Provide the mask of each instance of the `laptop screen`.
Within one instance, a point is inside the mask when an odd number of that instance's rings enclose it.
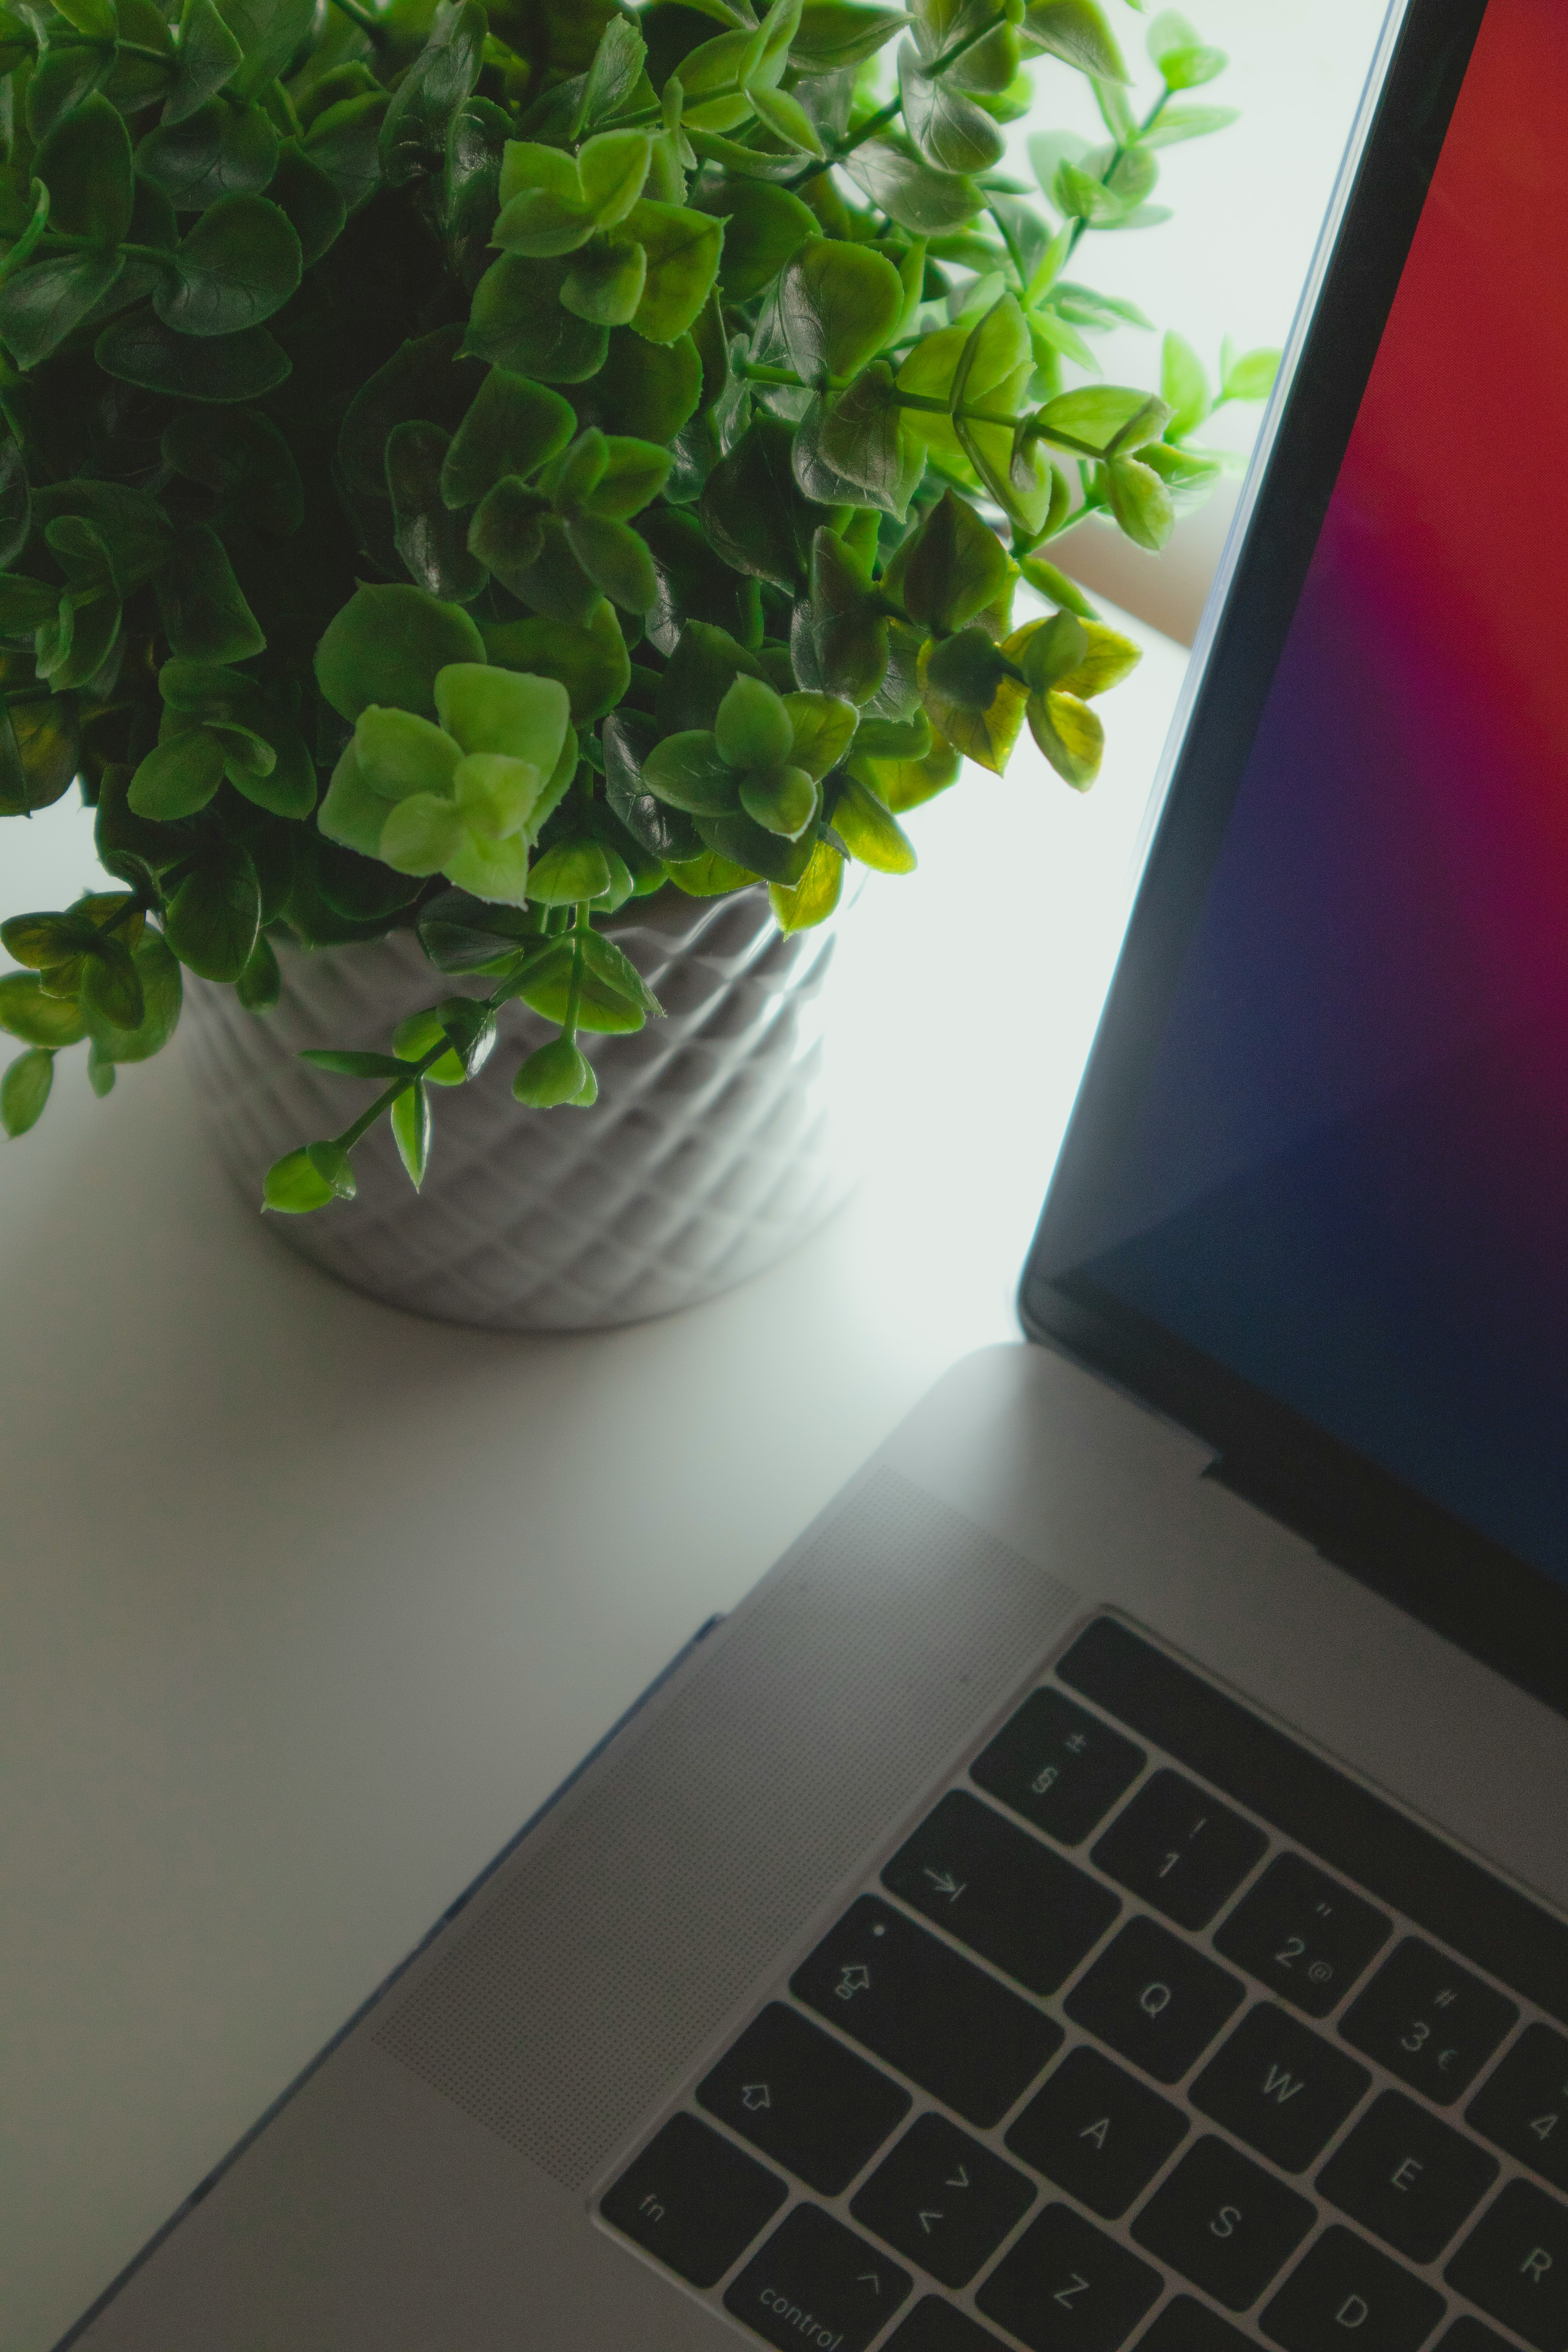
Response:
[[[1480,24],[1197,919],[1131,1116],[1055,1239],[1049,1209],[1040,1237],[1049,1276],[1159,1327],[1552,1578],[1568,1585],[1568,463],[1562,422],[1568,378],[1568,211],[1561,194],[1568,63],[1562,0],[1492,0]]]

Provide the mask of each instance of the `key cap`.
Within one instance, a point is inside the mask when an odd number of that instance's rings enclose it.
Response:
[[[1122,1907],[1114,1895],[971,1795],[954,1790],[947,1795],[882,1871],[882,1885],[1038,1995],[1055,1991],[1110,1927]]]
[[[1005,2352],[999,2339],[939,2297],[929,2296],[911,2312],[889,2340],[884,2352]]]
[[[853,2219],[914,2261],[945,2286],[957,2287],[966,2284],[1036,2199],[1035,2184],[945,2119],[928,2113],[920,2116],[854,2198],[850,2209]]]
[[[863,2352],[909,2294],[912,2280],[891,2259],[814,2206],[796,2205],[775,2233],[724,2294],[725,2307],[770,2344],[795,2352],[805,2344],[834,2352]]]
[[[1179,2294],[1163,2308],[1147,2333],[1139,2339],[1137,2352],[1250,2352],[1250,2341],[1191,2297]]]
[[[1254,2007],[1191,2086],[1193,2105],[1287,2170],[1299,2173],[1313,2161],[1372,2085],[1369,2070],[1268,2001]]]
[[[1005,2134],[1008,2147],[1102,2218],[1114,2219],[1123,2213],[1190,2130],[1188,2120],[1180,2110],[1116,2067],[1097,2050],[1082,2045],[1068,2053]]]
[[[1320,2190],[1329,2200],[1416,2263],[1433,2263],[1497,2179],[1500,2167],[1487,2152],[1398,2093],[1385,2092],[1375,2102],[1317,2179]]]
[[[1106,1831],[1091,1852],[1096,1865],[1180,1925],[1194,1929],[1205,1926],[1260,1859],[1267,1847],[1266,1834],[1179,1774],[1164,1769],[1153,1774]]]
[[[996,2123],[1043,2068],[1064,2037],[1059,2025],[877,1898],[862,1895],[797,1971],[791,1984],[796,1997],[982,2128]]]
[[[1568,2191],[1568,2038],[1542,2023],[1529,2026],[1467,2109],[1468,2119],[1485,2137],[1559,2189]]]
[[[1243,1984],[1150,1919],[1139,1916],[1131,1919],[1068,1995],[1064,2006],[1073,2020],[1163,2083],[1179,2081],[1243,1999]]]
[[[1568,2340],[1568,2209],[1529,2182],[1516,2179],[1506,2186],[1444,2272],[1447,2281],[1461,2294],[1542,2352],[1562,2352]]]
[[[1348,2343],[1365,2347],[1365,2352],[1418,2352],[1446,2311],[1445,2300],[1437,2292],[1349,2231],[1336,2224],[1322,2232],[1261,2315],[1258,2324],[1264,2336],[1290,2352],[1345,2352]]]
[[[1501,2337],[1468,2315],[1458,2318],[1439,2341],[1436,2352],[1513,2352]]]
[[[1037,2218],[981,2287],[975,2298],[980,2310],[1037,2352],[1115,2352],[1159,2296],[1163,2284],[1158,2273],[1121,2248],[1064,2205],[1054,2204]]]
[[[824,2195],[842,2191],[907,2114],[912,2103],[908,2093],[781,2002],[769,2004],[697,2088],[698,2103]]]
[[[1436,2104],[1452,2104],[1516,2022],[1519,2013],[1516,2004],[1461,1969],[1428,1944],[1408,1937],[1394,1949],[1342,2021],[1340,2030],[1346,2039]]]
[[[1051,1688],[1036,1691],[971,1767],[971,1775],[977,1784],[1065,1844],[1079,1844],[1136,1778],[1144,1764],[1144,1751]]]
[[[1215,1948],[1268,1986],[1278,1997],[1318,2018],[1329,2014],[1387,1938],[1391,1924],[1385,1916],[1295,1853],[1278,1855],[1214,1936]]]
[[[1133,2238],[1231,2310],[1240,2311],[1251,2305],[1300,2242],[1318,2217],[1311,2203],[1215,2136],[1205,2136],[1188,2152],[1132,2223]]]
[[[715,2285],[783,2204],[788,2193],[785,2184],[695,2117],[682,2113],[671,2118],[600,2201],[603,2218],[697,2287]]]

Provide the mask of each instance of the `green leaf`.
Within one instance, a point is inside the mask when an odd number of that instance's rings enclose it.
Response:
[[[957,227],[981,209],[983,196],[969,178],[933,171],[909,157],[888,140],[877,136],[861,144],[845,160],[842,169],[889,218],[918,236],[933,236]]]
[[[174,656],[200,662],[225,664],[248,659],[265,650],[267,640],[244,597],[221,541],[207,525],[192,525],[178,535],[169,559],[155,579],[159,611]]]
[[[281,992],[281,974],[277,957],[269,940],[262,934],[258,937],[250,956],[235,983],[237,996],[243,1006],[253,1013],[263,1014],[278,1003]]]
[[[1012,575],[1012,565],[997,537],[965,501],[949,489],[900,549],[883,581],[887,593],[900,597],[909,618],[918,625],[947,631],[960,630],[998,600]]]
[[[906,430],[904,410],[900,406],[891,367],[879,360],[859,374],[846,391],[824,399],[815,423],[814,446],[829,467],[865,499],[902,521],[924,471],[927,453],[920,440]],[[795,465],[797,481],[803,479],[799,435]],[[810,476],[801,485],[812,496]]]
[[[289,373],[290,362],[281,347],[265,327],[251,327],[240,332],[198,340],[176,333],[147,311],[137,311],[104,329],[94,347],[95,359],[105,373],[149,391],[180,398],[219,404],[250,403],[277,387]]]
[[[162,1050],[175,1031],[182,1005],[183,989],[180,966],[163,936],[148,929],[132,951],[132,959],[142,1004],[142,1020],[132,1028],[124,1028],[103,1017],[84,989],[82,1005],[83,1020],[99,1055],[116,1064],[147,1060]]]
[[[27,635],[52,623],[58,612],[59,588],[24,575],[0,574],[0,635],[14,636]]]
[[[1063,780],[1079,791],[1089,788],[1100,772],[1103,751],[1103,728],[1097,714],[1075,697],[1058,688],[1045,694],[1030,694],[1027,707],[1030,730],[1037,745]]]
[[[26,1043],[52,1051],[79,1043],[86,1033],[77,1001],[47,994],[38,981],[23,971],[0,975],[0,1028]]]
[[[814,844],[809,836],[792,841],[778,835],[742,812],[697,817],[697,827],[707,846],[722,857],[760,877],[789,887],[797,887],[810,862]]]
[[[1171,440],[1183,440],[1206,419],[1212,405],[1212,396],[1205,371],[1192,346],[1175,332],[1167,332],[1163,346],[1161,394],[1171,413],[1166,430]]]
[[[479,631],[461,607],[440,601],[412,585],[361,585],[329,625],[316,649],[315,672],[320,689],[333,709],[352,721],[372,702],[429,715],[433,710],[436,674],[449,663],[485,660],[485,646]]]
[[[395,1100],[390,1116],[391,1130],[405,1169],[416,1192],[421,1189],[428,1163],[432,1137],[432,1121],[427,1086],[422,1077]]]
[[[1147,440],[1158,440],[1170,418],[1165,404],[1133,388],[1102,385],[1087,387],[1059,395],[1041,406],[1035,418],[1036,426],[1048,438],[1061,437],[1068,446],[1083,445],[1098,452],[1131,451]]]
[[[1024,32],[1031,44],[1096,79],[1117,83],[1128,81],[1127,69],[1111,30],[1096,0],[1029,0],[1024,17]]]
[[[647,544],[627,524],[587,512],[565,524],[565,537],[576,560],[594,584],[624,609],[638,614],[647,612],[658,601],[658,583]]]
[[[721,701],[714,723],[713,741],[720,761],[735,769],[775,768],[791,757],[794,735],[790,714],[783,700],[768,683],[742,673],[734,678]],[[725,799],[719,806],[731,804]]]
[[[9,438],[0,443],[0,570],[10,566],[22,552],[31,530],[31,503],[29,484],[22,454],[16,441]]]
[[[121,266],[118,254],[68,254],[19,269],[0,286],[0,334],[19,368],[30,368],[47,356],[86,319],[119,277]]]
[[[171,258],[171,272],[152,297],[153,309],[165,323],[184,334],[206,337],[234,334],[256,325],[282,307],[300,285],[302,265],[301,243],[283,210],[261,196],[242,194],[224,196],[210,206]]]
[[[49,223],[52,229],[111,252],[130,233],[134,194],[131,146],[123,119],[105,96],[95,94],[59,120],[38,151],[34,168],[50,192]]]
[[[772,769],[750,771],[742,777],[739,798],[743,814],[763,829],[791,842],[797,841],[817,814],[817,794],[815,783],[803,769],[788,764]]]
[[[160,449],[164,461],[184,477],[209,488],[219,498],[218,523],[235,519],[278,539],[291,536],[304,520],[304,494],[300,474],[289,445],[276,425],[258,410],[230,411],[188,407],[179,410],[163,430]]]
[[[669,881],[684,894],[695,898],[718,897],[750,886],[761,878],[756,873],[721,855],[706,850],[698,857],[689,862],[672,863],[669,867]]]
[[[572,1102],[582,1094],[592,1075],[590,1066],[575,1044],[562,1036],[533,1051],[520,1066],[511,1087],[516,1099],[532,1108],[552,1108]]]
[[[1233,360],[1226,369],[1223,389],[1226,399],[1250,401],[1266,399],[1272,391],[1282,356],[1277,348],[1259,348]]]
[[[135,171],[170,199],[177,211],[202,211],[226,194],[259,193],[271,178],[279,158],[279,138],[264,110],[252,104],[237,110],[224,100],[213,99],[179,122],[163,124],[143,135],[135,151]]]
[[[813,382],[823,372],[840,377],[856,375],[896,331],[902,314],[905,295],[897,270],[886,257],[863,247],[819,237],[807,244],[785,269],[779,289],[778,310],[791,364],[802,377]]]
[[[50,805],[62,797],[77,775],[80,753],[77,702],[71,695],[53,695],[49,698],[12,706],[0,721],[0,815],[26,815]]]
[[[12,1061],[0,1082],[0,1121],[8,1138],[16,1139],[30,1129],[41,1117],[51,1091],[53,1076],[53,1055],[50,1051],[33,1048]]]
[[[668,345],[651,344],[628,327],[611,331],[602,372],[591,381],[574,387],[570,395],[581,425],[596,425],[607,434],[635,436],[651,443],[668,446],[698,409],[703,384],[702,364],[693,339],[686,334]]]
[[[332,1185],[321,1174],[305,1149],[300,1149],[280,1159],[269,1169],[264,1181],[263,1209],[283,1213],[304,1213],[328,1206],[336,1196]]]
[[[647,44],[635,24],[626,17],[613,16],[601,34],[587,77],[583,103],[583,123],[590,131],[622,110],[633,100],[647,57]]]
[[[212,0],[183,0],[174,76],[160,120],[167,126],[184,121],[230,81],[243,63],[243,51]]]
[[[595,841],[584,839],[560,843],[533,863],[529,873],[528,894],[530,903],[551,906],[570,904],[603,897],[610,888],[610,872],[602,845]]]
[[[130,951],[118,939],[106,938],[82,961],[79,1002],[84,1024],[91,1030],[101,1028],[132,1032],[140,1027],[145,1010],[141,980]]]
[[[820,236],[820,224],[807,206],[789,192],[756,180],[730,179],[702,198],[704,205],[724,217],[725,226],[719,277],[727,299],[742,303],[760,292],[809,240]]]
[[[58,8],[58,14],[77,30],[97,38],[113,38],[119,29],[117,10],[112,0],[66,0],[66,5]]]
[[[611,327],[628,323],[641,306],[646,284],[647,258],[643,247],[632,240],[614,240],[595,236],[574,254],[561,287],[561,301],[567,310],[582,319]]]
[[[491,661],[508,668],[558,680],[569,692],[571,725],[581,729],[616,707],[630,680],[630,661],[614,607],[602,600],[585,626],[576,626],[542,617],[486,625],[483,640]]]
[[[1176,11],[1165,11],[1152,23],[1147,38],[1150,56],[1171,91],[1201,86],[1224,71],[1229,60],[1224,51],[1204,45],[1192,24]]]
[[[1239,110],[1234,108],[1192,106],[1188,107],[1166,107],[1155,123],[1142,134],[1145,144],[1153,147],[1162,147],[1218,131],[1239,119]]]
[[[738,805],[739,778],[735,765],[722,756],[713,734],[706,730],[687,730],[668,736],[650,749],[642,764],[642,782],[664,803],[689,814],[708,814],[733,811]]]
[[[1155,469],[1130,457],[1110,459],[1105,469],[1112,513],[1121,530],[1137,544],[1156,552],[1167,543],[1174,526],[1174,510],[1170,492]]]
[[[143,758],[134,773],[130,789],[130,806],[136,815],[163,823],[193,814],[207,804],[224,779],[224,749],[216,737],[199,726],[163,740]]]
[[[583,970],[577,1024],[582,1030],[600,1034],[631,1034],[645,1025],[647,991],[635,974],[637,993],[631,995],[618,964],[605,964],[584,940],[580,950],[574,943],[584,935],[573,933],[563,939],[560,952],[544,960],[531,971],[522,992],[525,1003],[547,1018],[560,1023],[566,1020],[574,954],[581,954]]]
[[[808,691],[790,693],[784,698],[784,708],[790,722],[791,740],[787,754],[788,761],[804,771],[814,781],[820,781],[846,755],[858,730],[858,714],[853,704],[834,695]]]
[[[114,50],[105,49],[58,48],[41,58],[27,79],[25,110],[27,130],[35,142],[41,142],[59,121],[100,87],[113,68]]]
[[[1019,557],[1020,571],[1028,583],[1053,603],[1086,619],[1098,619],[1095,610],[1079,587],[1038,552],[1033,551]]]
[[[812,76],[837,72],[875,55],[902,29],[908,18],[900,11],[856,4],[856,0],[806,0],[791,48],[791,65],[800,73]]]
[[[669,204],[640,199],[626,215],[625,235],[642,245],[647,262],[643,294],[630,326],[646,340],[667,346],[692,328],[717,275],[723,240],[722,222],[700,213]]]
[[[1089,643],[1087,630],[1075,615],[1064,612],[1026,625],[1005,641],[1001,651],[1023,672],[1030,691],[1045,692],[1062,682],[1087,661]]]
[[[505,476],[527,477],[570,445],[577,425],[574,412],[562,395],[500,367],[491,367],[459,425],[441,466],[440,492],[448,507],[458,509],[474,504]]]
[[[394,426],[385,444],[385,478],[393,509],[395,546],[415,583],[432,596],[462,604],[471,602],[486,585],[485,567],[469,552],[468,532],[441,495],[445,465],[452,444],[441,426],[427,422],[405,422]]]
[[[504,253],[488,270],[474,293],[464,353],[547,383],[579,383],[596,375],[604,365],[608,346],[608,329],[578,318],[563,308],[559,297],[570,267],[568,259],[535,260]]]
[[[1003,771],[1023,722],[1028,689],[1008,673],[1005,659],[982,629],[972,628],[922,649],[919,667],[921,696],[932,724],[953,748],[995,773]]]
[[[793,463],[794,429],[781,418],[759,415],[728,456],[710,474],[700,499],[700,519],[716,552],[731,567],[791,592],[805,581],[814,534],[823,512],[803,495],[795,479]]]
[[[643,439],[612,435],[605,439],[605,468],[584,501],[589,513],[622,521],[638,513],[658,495],[668,477],[671,462],[668,451]]]
[[[380,184],[379,130],[390,102],[386,92],[375,90],[332,104],[311,121],[303,148],[307,159],[321,168],[338,188],[351,216],[368,202]]]
[[[701,844],[688,816],[667,806],[644,785],[640,765],[656,740],[654,722],[627,712],[618,712],[605,721],[601,738],[605,763],[605,797],[611,811],[640,846],[661,861],[687,862],[701,855]]]
[[[399,84],[380,131],[380,160],[386,184],[395,187],[437,167],[444,155],[448,124],[459,106],[471,95],[480,73],[488,26],[485,12],[476,0],[460,0],[460,4],[437,6],[429,37]]]
[[[775,920],[785,934],[815,927],[827,919],[836,910],[841,892],[844,859],[828,843],[816,842],[804,873],[793,888],[770,884],[769,896]]]
[[[219,0],[221,14],[242,50],[244,62],[231,87],[237,95],[254,98],[284,71],[310,32],[313,11],[312,0]]]
[[[247,848],[230,839],[203,849],[200,860],[176,887],[164,917],[164,937],[182,962],[205,979],[219,982],[237,981],[255,947],[259,919],[259,894],[255,866]]]
[[[1000,162],[1005,145],[999,126],[986,112],[942,77],[933,79],[926,72],[913,42],[904,43],[898,62],[905,128],[924,160],[939,171],[951,173],[969,173],[985,171]]]
[[[832,806],[832,825],[852,856],[862,864],[882,872],[903,874],[914,871],[918,862],[912,845],[880,800],[858,778],[848,775]]]

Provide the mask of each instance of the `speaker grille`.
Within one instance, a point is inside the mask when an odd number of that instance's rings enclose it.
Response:
[[[374,2035],[381,2045],[569,2189],[584,2188],[644,2115],[685,2074],[755,1979],[772,1968],[837,1885],[865,1859],[1047,1647],[1078,1603],[1073,1594],[889,1470],[878,1474],[722,1642],[709,1664],[565,1811],[525,1843],[479,1916],[455,1925],[450,1944]]]

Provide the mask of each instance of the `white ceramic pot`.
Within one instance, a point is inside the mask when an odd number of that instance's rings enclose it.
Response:
[[[511,1098],[510,1081],[521,1058],[555,1031],[516,1002],[502,1010],[498,1047],[475,1082],[431,1093],[436,1139],[422,1195],[413,1193],[384,1120],[355,1150],[358,1197],[310,1215],[267,1217],[278,1237],[335,1277],[378,1298],[436,1319],[520,1331],[610,1327],[668,1313],[739,1284],[783,1257],[824,1221],[852,1188],[824,1084],[823,985],[833,956],[834,923],[788,938],[779,934],[762,887],[726,898],[697,901],[669,889],[625,908],[613,931],[667,1009],[631,1035],[584,1037],[601,1088],[593,1109],[525,1110]],[[374,1096],[374,1086],[331,1077],[298,1058],[305,1047],[385,1049],[396,1022],[455,990],[479,992],[483,983],[442,976],[406,931],[367,945],[307,951],[280,940],[281,1000],[268,1015],[247,1013],[231,990],[188,980],[181,1032],[220,1160],[258,1209],[265,1169],[297,1145],[340,1131]]]

